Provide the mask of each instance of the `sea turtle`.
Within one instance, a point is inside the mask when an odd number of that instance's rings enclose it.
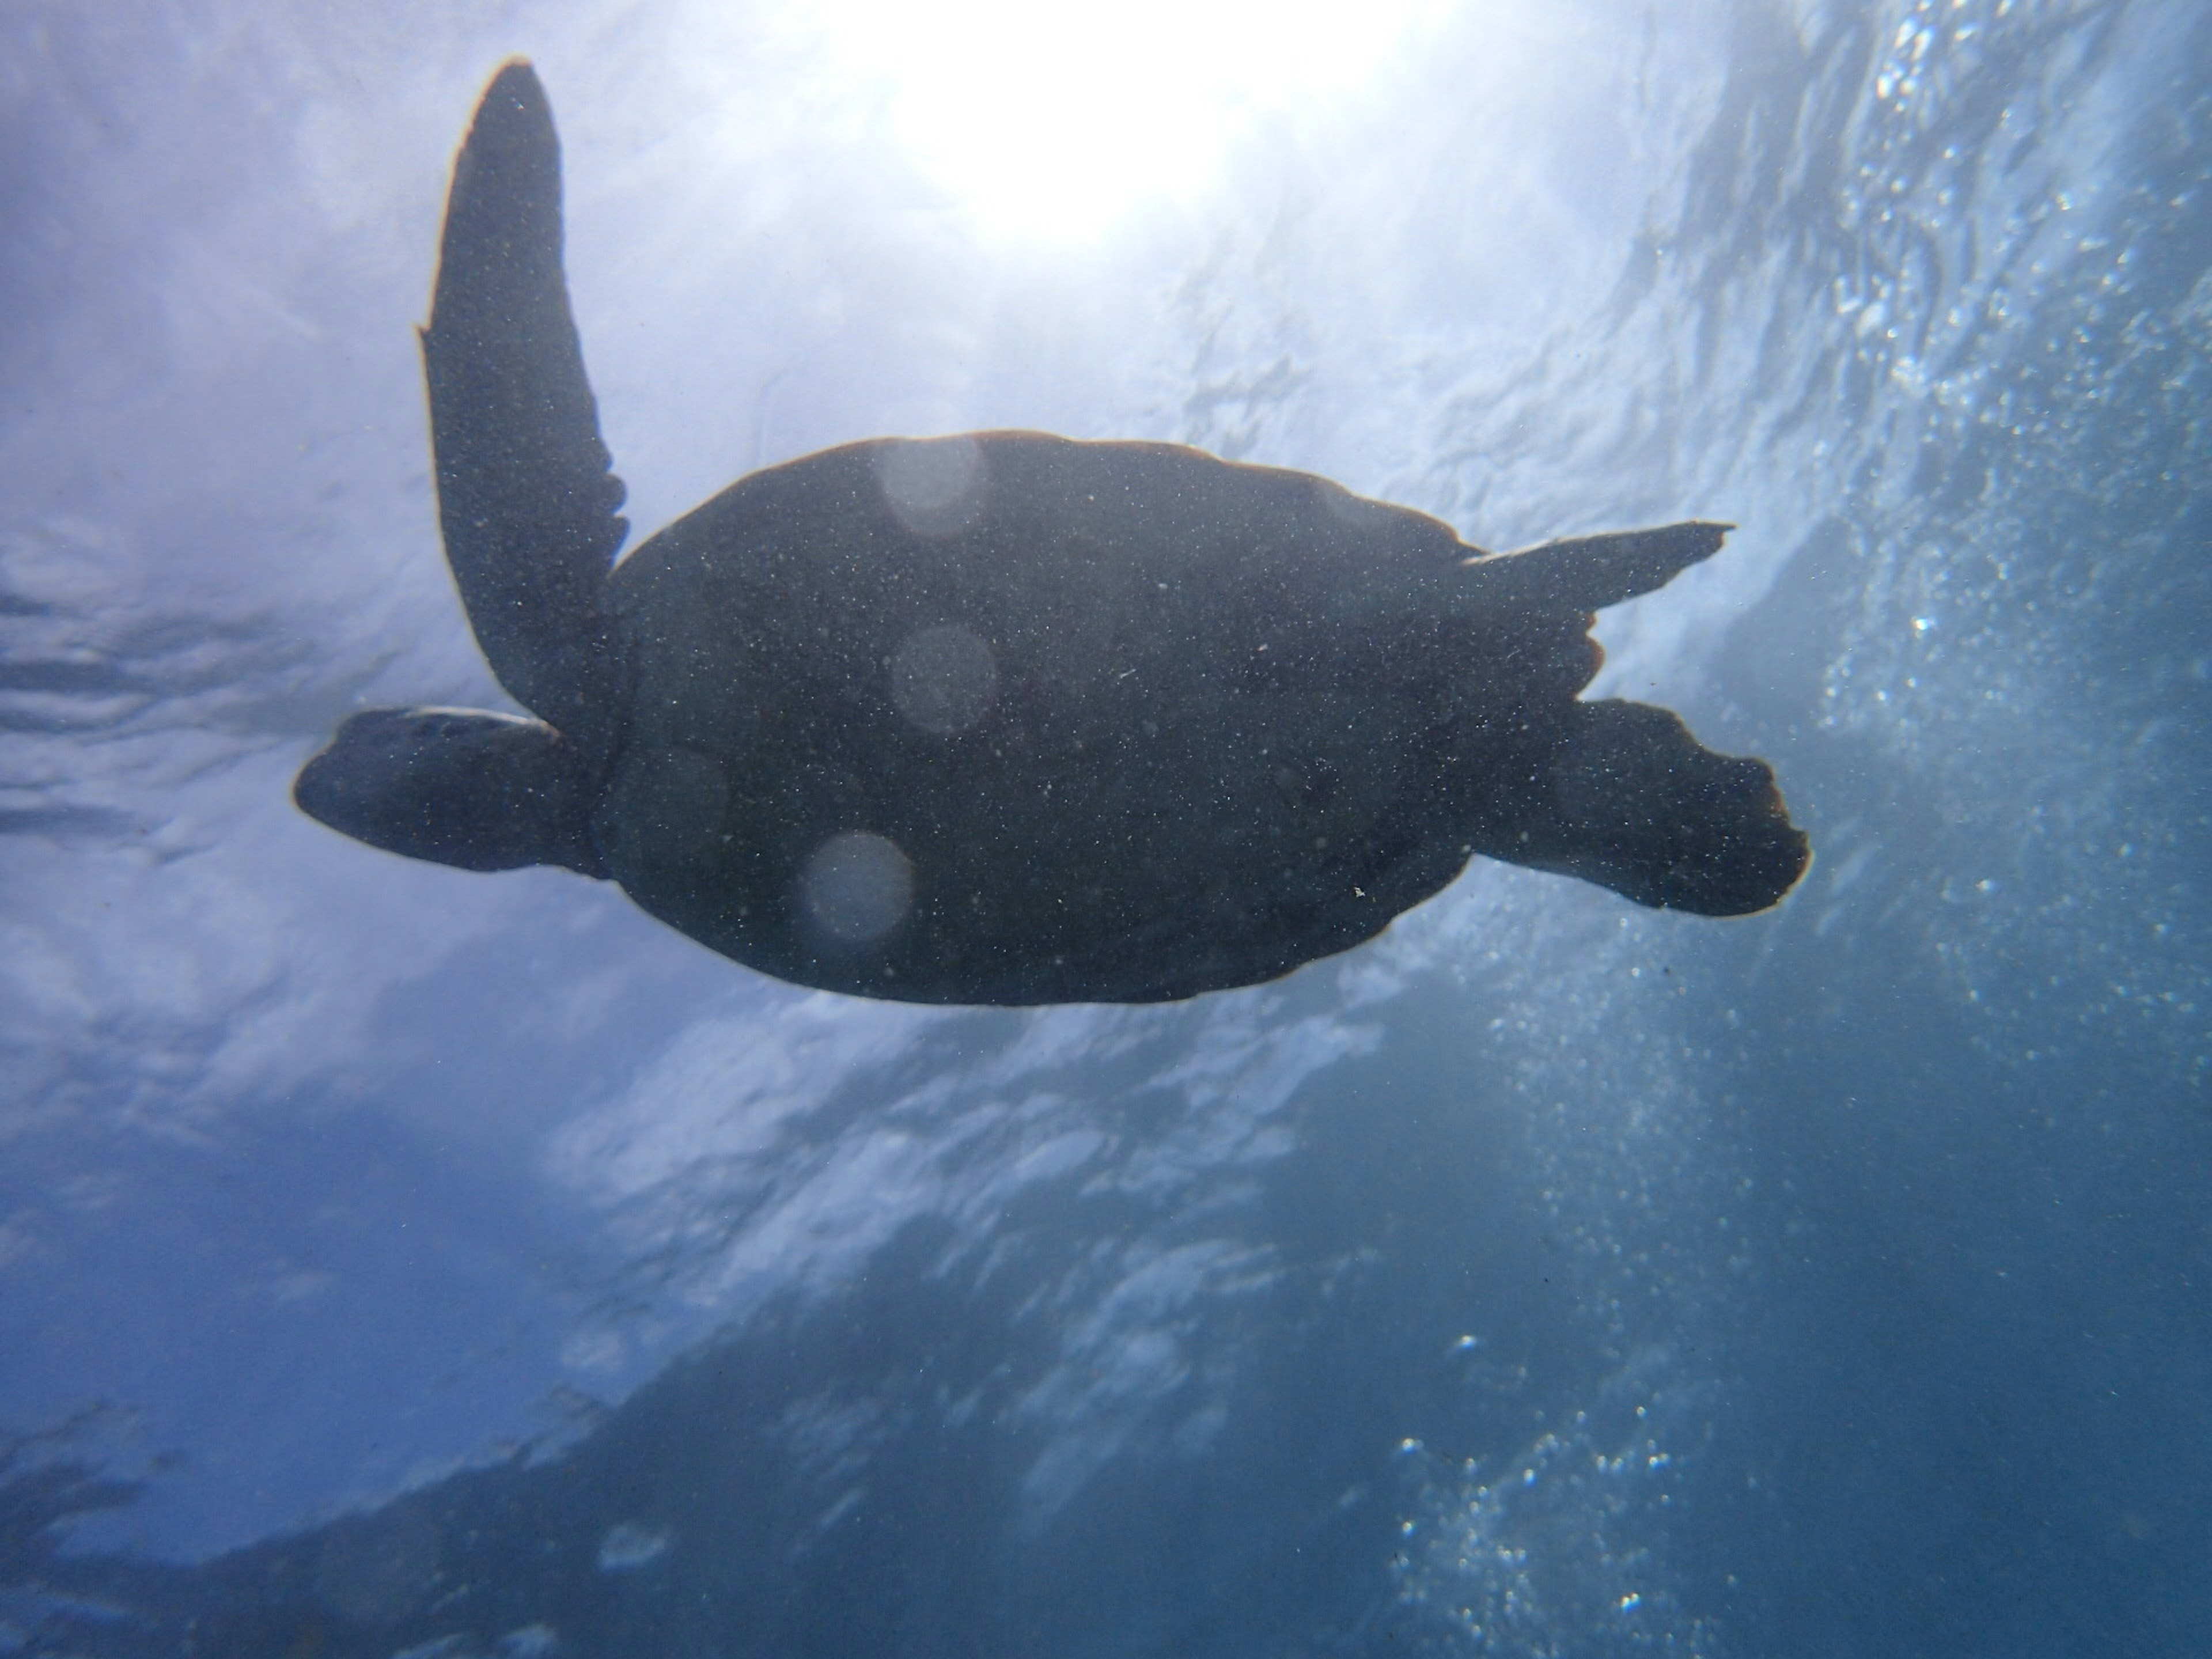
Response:
[[[1167,1000],[1264,981],[1370,939],[1481,854],[1593,880],[1640,903],[1725,916],[1765,909],[1790,889],[1808,856],[1764,763],[1706,751],[1669,711],[1628,702],[1577,700],[1599,665],[1591,612],[1657,587],[1717,549],[1729,526],[1692,522],[1487,555],[1424,514],[1358,497],[1318,476],[1224,461],[1170,442],[1079,441],[1022,430],[851,443],[748,475],[614,564],[626,531],[564,287],[558,145],[544,90],[527,64],[510,62],[490,83],[455,165],[425,353],[441,522],[453,574],[493,672],[537,720],[434,708],[356,714],[298,776],[295,799],[313,817],[378,848],[478,871],[545,863],[617,882],[649,913],[736,961],[797,984],[924,1003]]]

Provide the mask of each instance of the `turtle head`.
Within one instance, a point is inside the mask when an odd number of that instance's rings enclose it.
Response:
[[[590,835],[590,816],[598,792],[590,769],[566,738],[542,722],[475,710],[416,708],[367,711],[347,719],[330,744],[308,762],[294,781],[293,799],[303,811],[327,826],[382,850],[475,871],[496,871],[549,863],[603,879],[609,872]]]

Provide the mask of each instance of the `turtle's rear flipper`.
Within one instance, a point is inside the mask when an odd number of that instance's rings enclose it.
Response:
[[[1628,701],[1577,702],[1555,744],[1538,755],[1483,835],[1477,849],[1491,856],[1598,883],[1643,904],[1713,915],[1746,915],[1769,908],[1783,898],[1807,866],[1808,841],[1791,823],[1768,766],[1754,760],[1718,755],[1702,747],[1672,712]]]
[[[437,494],[447,554],[478,641],[500,683],[526,707],[575,738],[612,705],[600,600],[606,575],[628,526],[615,513],[625,494],[602,441],[564,283],[559,145],[544,90],[528,64],[507,64],[489,86],[454,167],[430,322],[422,338],[431,413]]]
[[[1732,525],[1690,521],[1662,527],[1557,540],[1512,552],[1480,555],[1464,562],[1479,583],[1475,590],[1486,607],[1508,605],[1539,610],[1593,612],[1663,586],[1684,569],[1716,553]]]

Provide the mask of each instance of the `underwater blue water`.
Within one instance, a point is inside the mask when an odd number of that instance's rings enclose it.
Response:
[[[1261,111],[1207,180],[1069,240],[988,224],[764,9],[276,7],[204,0],[132,15],[30,3],[0,17],[0,1654],[826,1655],[2189,1656],[2212,1648],[2212,15],[2189,0],[1528,0],[1428,14],[1354,94]],[[415,352],[450,152],[485,76],[513,52],[538,61],[567,142],[571,282],[606,431],[646,531],[750,467],[860,435],[1018,425],[1190,441],[1435,512],[1484,546],[1700,515],[1741,525],[1720,558],[1602,621],[1607,691],[1668,704],[1710,744],[1771,760],[1817,863],[1781,910],[1729,924],[1646,911],[1566,880],[1484,865],[1370,945],[1269,986],[1169,1007],[944,1012],[805,994],[746,974],[562,872],[479,877],[377,855],[297,816],[289,776],[349,708],[392,701],[500,706],[437,556]]]

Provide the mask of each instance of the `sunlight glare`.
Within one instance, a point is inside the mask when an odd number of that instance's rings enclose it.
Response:
[[[1056,238],[1093,236],[1143,201],[1187,198],[1208,185],[1243,129],[1278,112],[1303,111],[1358,90],[1423,18],[1438,12],[1437,0],[1368,0],[1356,8],[1335,0],[1122,0],[1109,7],[1037,0],[847,0],[806,12],[834,63],[883,91],[891,126],[933,179],[993,230]]]

